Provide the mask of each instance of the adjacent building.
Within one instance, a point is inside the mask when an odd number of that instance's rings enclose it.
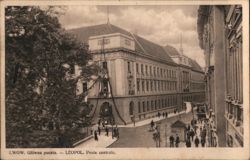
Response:
[[[198,12],[198,23],[197,21],[200,46],[204,51],[206,59],[206,67],[205,71],[206,81],[206,101],[211,110],[212,116],[213,114],[219,140],[219,146],[239,147],[243,145],[243,94],[242,63],[242,5],[223,6],[219,6],[200,6]]]
[[[176,110],[180,111],[184,109],[183,105],[184,101],[192,101],[192,98],[202,101],[202,97],[204,94],[204,87],[200,86],[200,82],[204,84],[204,72],[196,68],[197,63],[189,59],[189,66],[183,66],[175,62],[170,55],[172,51],[167,50],[161,46],[109,23],[105,24],[69,30],[69,32],[75,34],[80,41],[89,44],[90,51],[93,55],[93,63],[96,63],[104,69],[106,74],[102,80],[91,89],[88,95],[88,101],[93,107],[93,117],[95,121],[100,118],[112,116],[117,124],[130,123],[153,117],[160,113],[170,113]],[[187,67],[188,73],[181,71],[183,67]],[[178,99],[185,91],[185,96],[181,96],[182,102]],[[203,95],[198,99],[200,93]],[[89,86],[93,86],[90,82]],[[184,91],[185,86],[186,90]]]
[[[198,103],[204,102],[205,98],[205,89],[204,76],[204,72],[200,65],[194,60],[193,60],[185,55],[183,53],[182,44],[181,46],[179,50],[179,51],[175,48],[171,46],[168,45],[164,47],[165,50],[170,56],[175,63],[179,65],[177,66],[178,74],[178,98],[179,106],[182,108],[186,107],[185,106],[185,102],[189,102]]]

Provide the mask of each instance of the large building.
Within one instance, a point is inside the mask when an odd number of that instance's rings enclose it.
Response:
[[[204,96],[204,89],[201,88],[200,83],[195,82],[202,80],[201,84],[204,83],[204,74],[199,68],[197,71],[197,63],[189,59],[190,64],[187,66],[176,63],[170,56],[172,51],[169,51],[165,48],[141,37],[111,24],[107,22],[107,24],[85,27],[70,30],[69,32],[75,34],[80,41],[89,44],[90,51],[93,55],[93,62],[99,64],[103,69],[107,70],[107,77],[100,83],[92,88],[89,93],[88,98],[89,103],[93,106],[93,117],[95,121],[99,118],[105,118],[105,116],[112,116],[117,124],[130,123],[134,121],[138,121],[155,116],[159,113],[172,112],[175,110],[184,110],[183,105],[184,101],[192,101],[192,98],[197,98],[197,100],[202,101],[199,92]],[[182,95],[183,103],[179,99],[181,95],[185,92],[186,97]],[[186,89],[191,86],[192,89]],[[187,72],[181,71],[183,70],[187,70]],[[191,94],[193,90],[195,94]],[[182,89],[179,88],[183,85]],[[90,86],[93,84],[87,84]],[[186,90],[184,91],[184,85]]]
[[[198,63],[185,55],[183,53],[182,44],[179,51],[175,48],[168,45],[164,47],[165,50],[170,56],[175,63],[179,65],[177,66],[178,74],[178,98],[179,106],[183,108],[184,106],[185,108],[185,103],[183,102],[191,102],[195,103],[204,102],[205,98],[205,93],[204,72],[203,70]]]
[[[242,57],[242,7],[238,4],[233,6],[200,6],[198,13],[198,31],[200,42],[200,46],[204,51],[206,59],[206,100],[211,110],[215,115],[214,119],[217,127],[217,132],[219,139],[219,146],[227,146],[232,147],[243,146],[243,100]]]

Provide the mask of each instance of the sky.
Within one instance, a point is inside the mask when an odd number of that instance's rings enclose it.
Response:
[[[64,28],[69,29],[101,24],[107,23],[109,16],[109,22],[112,24],[122,28],[138,35],[146,39],[163,46],[170,45],[174,47],[179,50],[180,46],[180,38],[182,34],[182,44],[185,55],[195,60],[204,68],[205,64],[203,50],[200,49],[199,44],[197,30],[197,14],[198,6],[191,5],[181,6],[171,5],[153,6],[155,5],[145,6],[131,5],[123,6],[119,5],[113,6],[103,6],[86,5],[82,6],[67,6],[64,14],[60,16],[59,20]]]

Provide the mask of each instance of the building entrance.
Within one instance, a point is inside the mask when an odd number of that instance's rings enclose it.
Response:
[[[106,124],[112,124],[114,121],[114,119],[112,111],[112,105],[110,103],[106,102],[105,102],[101,105],[100,112],[100,119]]]

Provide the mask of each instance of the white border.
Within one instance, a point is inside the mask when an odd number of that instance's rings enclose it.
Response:
[[[249,2],[246,0],[232,0],[222,1],[224,0],[216,1],[175,1],[170,1],[5,1],[1,2],[1,72],[1,123],[1,158],[4,159],[65,159],[249,159],[249,89]],[[5,100],[5,90],[4,86],[5,79],[4,74],[5,68],[5,64],[4,60],[5,56],[4,41],[5,43],[4,30],[4,7],[8,5],[53,5],[214,5],[225,4],[223,5],[232,4],[242,4],[243,8],[243,74],[244,81],[243,85],[244,91],[243,95],[244,99],[243,107],[244,107],[244,148],[200,148],[194,149],[180,148],[176,149],[168,148],[106,148],[96,148],[82,149],[82,151],[88,150],[93,151],[113,151],[117,154],[101,155],[68,155],[46,156],[29,155],[23,156],[18,155],[12,156],[8,154],[10,150],[20,150],[25,151],[29,150],[36,151],[51,151],[64,152],[67,150],[80,150],[75,148],[71,149],[6,149],[5,146]]]

